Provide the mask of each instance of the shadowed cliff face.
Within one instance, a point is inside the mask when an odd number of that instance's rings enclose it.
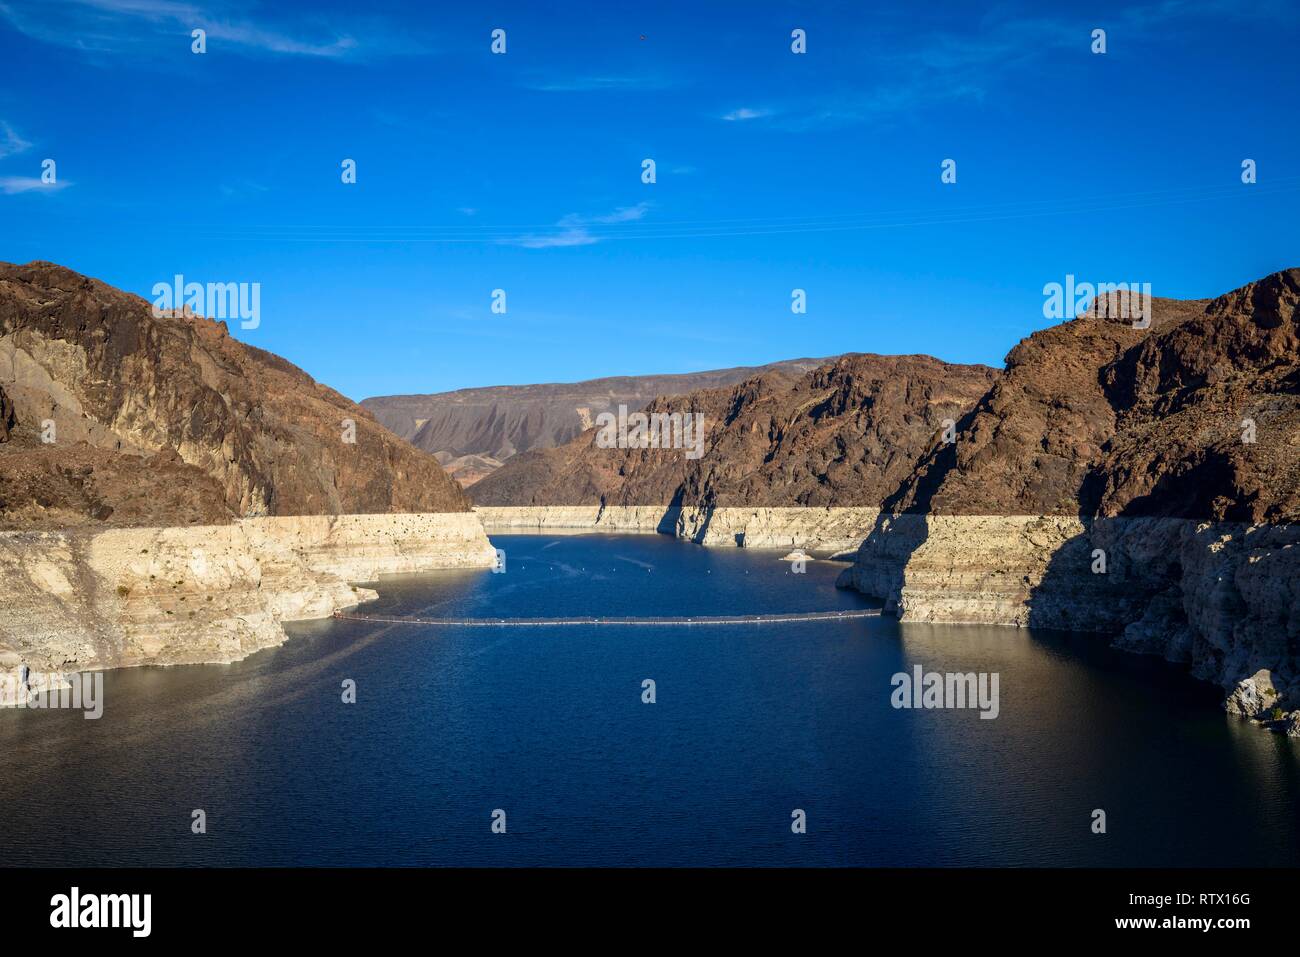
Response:
[[[13,424],[13,409],[12,402],[2,388],[0,388],[0,442],[5,442],[9,440],[11,428]]]
[[[945,418],[957,419],[993,383],[996,373],[988,367],[953,365],[925,356],[849,355],[797,377],[770,372],[729,388],[707,389],[680,396],[658,398],[646,407],[646,413],[703,413],[705,424],[703,454],[691,460],[678,448],[599,448],[595,429],[559,448],[522,454],[471,488],[471,497],[479,505],[619,505],[790,506],[875,506],[908,474],[917,458],[941,432]]]
[[[0,512],[6,525],[68,524],[80,520],[132,524],[210,522],[239,516],[464,511],[469,502],[431,456],[418,451],[381,428],[367,412],[279,357],[231,339],[225,324],[191,316],[155,317],[147,301],[61,267],[40,262],[24,265],[0,264],[0,384],[13,404],[16,440],[0,445]],[[43,444],[38,437],[46,420],[55,423],[55,442]]]
[[[1100,379],[1116,412],[1116,434],[1094,471],[1100,474],[1098,512],[1102,516],[1170,516],[1252,522],[1291,522],[1300,519],[1300,334],[1295,310],[1300,299],[1300,269],[1273,275],[1209,302],[1202,314],[1156,332],[1103,370]]]
[[[889,510],[958,515],[1158,516],[1213,520],[1284,522],[1300,518],[1297,478],[1300,473],[1300,353],[1294,307],[1300,294],[1300,270],[1289,269],[1210,301],[1154,300],[1151,328],[1134,330],[1130,321],[1086,316],[1031,335],[1008,354],[1006,373],[960,424],[957,443],[932,447],[886,506]]]

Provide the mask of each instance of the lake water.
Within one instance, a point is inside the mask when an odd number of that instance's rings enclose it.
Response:
[[[1109,651],[1103,638],[992,627],[905,625],[886,617],[839,622],[691,627],[450,628],[329,621],[293,625],[288,643],[231,665],[133,669],[107,673],[103,719],[56,711],[0,711],[0,827],[7,864],[86,865],[1294,865],[1300,862],[1300,745],[1222,714],[1217,691],[1163,662]],[[865,607],[865,598],[833,588],[839,565],[814,562],[799,576],[773,552],[702,548],[655,535],[493,537],[507,552],[507,572],[463,571],[386,579],[370,613],[429,617],[744,614]],[[919,664],[929,671],[998,673],[1000,715],[981,721],[978,711],[893,709],[891,676]],[[207,834],[191,834],[192,809],[206,811]],[[1106,811],[1106,834],[1091,832],[1093,809]],[[793,810],[806,812],[807,833],[791,832]],[[344,679],[356,681],[356,704],[341,701]],[[642,703],[642,681],[655,681],[656,703]],[[495,809],[505,811],[506,834],[492,833]]]

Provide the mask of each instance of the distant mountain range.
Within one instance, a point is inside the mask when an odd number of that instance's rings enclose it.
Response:
[[[705,387],[680,396],[660,396],[646,407],[648,413],[702,413],[707,453],[692,460],[680,450],[657,448],[600,448],[593,429],[554,449],[538,449],[518,456],[469,490],[475,504],[541,506],[595,504],[776,507],[789,506],[875,506],[902,481],[942,429],[945,419],[955,422],[990,388],[998,373],[985,366],[952,364],[927,356],[852,354],[819,364],[807,371],[785,368],[760,370],[736,385]]]
[[[1010,351],[1005,370],[951,364],[926,356],[846,355],[807,369],[762,369],[734,386],[707,386],[676,397],[661,396],[646,406],[649,411],[705,414],[705,454],[694,459],[668,448],[600,448],[594,427],[561,445],[520,455],[470,490],[476,504],[498,506],[880,506],[890,512],[962,515],[1161,516],[1218,521],[1293,522],[1300,518],[1300,353],[1294,308],[1300,295],[1300,269],[1277,273],[1212,300],[1151,299],[1149,324],[1133,323],[1123,295],[1115,304],[1117,315],[1089,314],[1038,331]]]
[[[385,427],[422,450],[433,453],[448,471],[464,485],[471,485],[519,453],[563,445],[592,426],[600,412],[617,411],[620,404],[636,411],[658,397],[732,385],[764,373],[779,372],[798,375],[825,363],[827,359],[801,358],[760,365],[681,374],[608,377],[578,382],[484,387],[424,395],[398,395],[367,398],[360,403]]]

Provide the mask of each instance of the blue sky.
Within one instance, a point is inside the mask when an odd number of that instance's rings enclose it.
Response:
[[[1150,282],[1155,295],[1209,297],[1300,261],[1300,163],[1295,56],[1300,29],[1292,4],[1204,0],[1088,5],[932,3],[473,3],[228,3],[223,0],[0,0],[0,260],[52,260],[143,295],[178,272],[195,281],[262,283],[261,326],[233,334],[284,356],[351,397],[623,374],[685,371],[851,351],[932,353],[946,359],[998,364],[1018,339],[1044,325],[1042,285],[1056,281]],[[44,158],[56,159],[58,184],[39,185]],[[791,289],[807,290],[808,313],[791,314]],[[207,53],[192,54],[190,31],[207,29]],[[1107,30],[1107,53],[1090,53],[1092,29]],[[492,29],[506,29],[506,55],[490,53]],[[793,28],[807,30],[807,54],[790,52]],[[1258,162],[1258,183],[1240,183],[1244,158]],[[494,288],[507,290],[507,314],[489,311]],[[357,184],[340,182],[343,159],[357,160]],[[940,164],[956,159],[957,183],[940,183]],[[657,183],[641,183],[642,159],[656,160]]]

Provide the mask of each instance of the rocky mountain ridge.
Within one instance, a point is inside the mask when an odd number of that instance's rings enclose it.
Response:
[[[987,367],[950,364],[925,356],[885,356],[852,353],[795,377],[780,371],[764,373],[733,386],[656,399],[646,406],[646,414],[703,414],[705,452],[696,460],[675,448],[600,449],[596,430],[589,430],[563,447],[520,455],[470,490],[475,504],[497,506],[562,506],[600,504],[623,506],[678,505],[720,507],[875,507],[908,474],[917,458],[942,431],[945,421],[958,419],[988,388],[997,374]]]
[[[933,447],[885,505],[888,511],[938,514],[1160,516],[1207,520],[1290,522],[1300,518],[1300,402],[1300,351],[1294,310],[1300,294],[1300,271],[1288,269],[1211,300],[1153,299],[1150,328],[1138,329],[1129,320],[1091,314],[1036,332],[1011,350],[1004,374],[960,424],[956,443]]]
[[[37,262],[21,266],[0,263],[0,667],[1,687],[19,694],[59,687],[64,671],[149,664],[231,661],[284,640],[283,622],[324,616],[376,596],[355,584],[386,574],[449,567],[487,568],[496,555],[462,491],[431,457],[393,436],[358,406],[279,357],[232,339],[225,325],[184,312],[155,315],[149,302],[59,266]]]
[[[841,583],[882,599],[905,620],[1002,623],[1110,633],[1119,648],[1166,657],[1226,689],[1228,709],[1300,735],[1300,337],[1295,309],[1300,301],[1300,269],[1271,275],[1211,300],[1153,300],[1149,329],[1099,310],[1036,333],[1011,350],[1005,374],[961,421],[955,443],[932,446],[885,506]]]
[[[607,377],[571,383],[552,383],[472,388],[436,394],[379,396],[362,400],[362,406],[372,412],[380,423],[417,447],[435,454],[446,469],[466,486],[489,474],[515,454],[563,445],[590,427],[599,415],[623,405],[635,412],[657,397],[728,386],[763,373],[777,371],[800,374],[829,360],[802,358],[749,367],[738,367],[692,373]]]
[[[389,434],[369,413],[277,356],[231,338],[225,323],[184,314],[155,315],[150,302],[54,264],[36,262],[25,265],[0,264],[0,387],[6,425],[0,435],[0,527],[62,526],[87,522],[161,525],[221,522],[244,516],[466,511],[469,501],[433,458]]]

